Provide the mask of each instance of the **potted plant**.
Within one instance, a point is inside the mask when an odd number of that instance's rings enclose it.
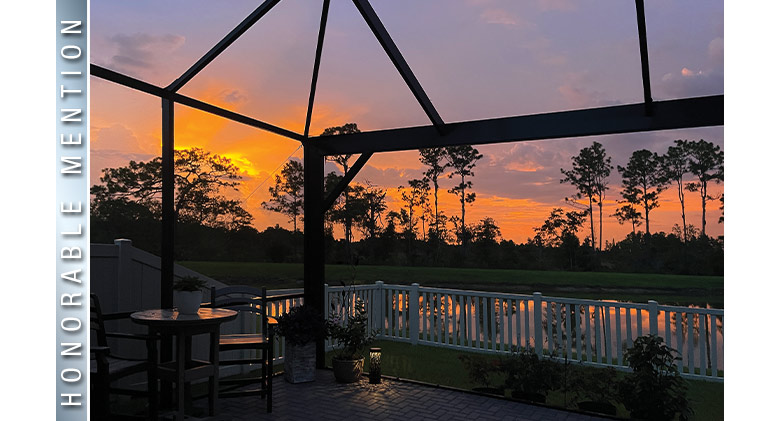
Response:
[[[519,349],[513,348],[511,355],[502,359],[501,368],[506,375],[505,386],[512,391],[512,398],[541,403],[546,402],[546,396],[552,390],[560,387],[561,379],[560,369],[556,363],[548,359],[540,359],[534,350],[524,347]]]
[[[197,314],[202,301],[202,289],[207,285],[205,281],[195,276],[185,276],[175,281],[173,285],[173,304],[178,310],[180,314]]]
[[[636,339],[631,348],[627,349],[624,355],[632,371],[620,384],[620,394],[623,404],[630,413],[632,418],[658,420],[672,420],[679,414],[679,420],[686,421],[693,413],[687,398],[687,384],[678,371],[674,361],[680,359],[674,355],[677,351],[663,344],[663,339],[655,335],[645,335]]]
[[[613,367],[603,368],[594,368],[578,365],[570,367],[570,386],[576,400],[578,408],[582,410],[610,415],[616,415],[617,410],[613,403],[616,399],[619,393],[617,372]]]
[[[478,392],[504,396],[504,388],[494,387],[492,376],[500,370],[500,364],[498,359],[491,359],[481,356],[464,354],[457,357],[465,365],[469,378],[474,383],[480,385],[471,389]]]
[[[284,375],[286,380],[291,383],[298,383],[314,381],[315,377],[316,345],[316,340],[323,338],[327,335],[327,325],[326,320],[319,316],[316,310],[306,305],[294,307],[289,311],[277,318],[276,332],[285,339],[284,366]]]
[[[363,350],[372,343],[377,332],[373,330],[369,330],[367,322],[367,314],[362,300],[356,299],[354,314],[347,317],[346,321],[343,325],[338,317],[332,317],[328,324],[330,337],[335,340],[337,349],[332,361],[334,375],[337,381],[343,383],[350,383],[358,381],[362,372],[364,360]]]

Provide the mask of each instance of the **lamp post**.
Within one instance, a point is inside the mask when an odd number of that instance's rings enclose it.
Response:
[[[377,348],[370,348],[369,359],[369,384],[381,384],[381,348],[375,347]]]

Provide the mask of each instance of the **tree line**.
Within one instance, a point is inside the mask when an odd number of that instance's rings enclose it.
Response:
[[[724,155],[719,146],[704,140],[692,141],[677,139],[663,156],[645,149],[634,151],[625,167],[618,165],[617,169],[621,176],[620,205],[612,216],[621,224],[631,223],[633,234],[643,219],[647,235],[651,235],[650,222],[650,212],[660,206],[659,199],[661,192],[670,187],[676,188],[681,211],[682,225],[676,227],[683,242],[687,242],[693,237],[706,237],[706,220],[707,202],[715,200],[723,201],[723,194],[716,197],[709,194],[708,187],[724,181]],[[577,156],[572,157],[572,169],[560,169],[564,177],[560,182],[571,184],[576,190],[574,196],[566,200],[586,208],[583,214],[590,217],[590,243],[595,251],[598,237],[598,250],[602,250],[603,208],[607,190],[609,190],[608,179],[614,167],[601,144],[595,141],[591,146],[581,149]],[[701,227],[697,230],[687,223],[685,209],[685,191],[700,193],[702,214]],[[596,238],[594,227],[594,204],[599,210],[599,234]],[[572,213],[570,221],[580,221],[579,215],[576,219]],[[685,181],[689,175],[694,177],[694,181]],[[577,200],[586,200],[585,205]],[[570,231],[577,232],[573,226]]]
[[[561,169],[561,183],[570,184],[576,192],[565,200],[573,209],[554,208],[542,224],[534,229],[534,237],[521,244],[502,239],[498,223],[489,216],[468,224],[466,210],[477,198],[472,182],[477,164],[483,156],[472,145],[418,150],[423,169],[421,175],[396,188],[402,205],[396,209],[388,209],[388,191],[367,181],[349,185],[326,214],[326,259],[331,263],[472,266],[543,269],[652,271],[680,273],[722,273],[722,242],[706,236],[706,210],[708,202],[722,198],[709,195],[707,187],[723,181],[723,154],[719,147],[707,141],[676,140],[662,156],[644,149],[633,153],[625,167],[618,165],[622,185],[614,217],[622,224],[632,224],[632,233],[618,243],[602,242],[603,214],[613,163],[601,144],[595,142],[573,157],[571,169]],[[238,168],[226,158],[196,148],[175,151],[175,171],[177,259],[302,261],[303,164],[294,158],[285,163],[268,188],[269,196],[261,208],[288,216],[293,231],[277,226],[258,232],[252,225],[253,217],[238,200],[226,199],[224,190],[237,190],[240,178]],[[159,235],[155,225],[160,218],[161,158],[144,162],[131,161],[126,167],[104,169],[99,184],[92,187],[92,240],[107,241],[120,237],[132,238],[139,247],[159,252]],[[677,188],[682,220],[669,234],[650,232],[650,212],[660,206],[659,194],[667,188]],[[351,154],[327,157],[342,171],[326,174],[322,194],[329,194],[348,171]],[[684,196],[687,191],[701,194],[702,218],[701,229],[686,222]],[[442,189],[458,198],[459,214],[447,215],[439,208],[439,194]],[[323,136],[360,132],[355,122],[324,130]],[[589,232],[581,242],[577,234],[588,222]],[[344,238],[333,238],[335,225],[340,226]],[[636,233],[643,222],[646,233]],[[355,231],[362,235],[355,241]]]

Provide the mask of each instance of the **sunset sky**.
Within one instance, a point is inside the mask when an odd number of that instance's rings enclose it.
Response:
[[[372,1],[373,6],[445,122],[451,122],[642,102],[642,85],[634,3],[626,0],[563,0],[509,1],[489,0]],[[284,0],[179,92],[297,132],[303,131],[321,7],[320,1]],[[466,210],[467,224],[487,216],[496,219],[504,238],[524,242],[555,206],[570,209],[563,199],[576,191],[570,185],[560,183],[561,168],[570,169],[572,156],[595,140],[603,144],[615,167],[626,164],[632,151],[645,148],[663,154],[675,139],[708,140],[723,148],[723,127],[478,146],[484,158],[478,163],[473,180],[478,200]],[[91,62],[163,87],[169,84],[217,42],[261,2],[257,1],[176,1],[92,2]],[[430,123],[350,0],[332,0],[311,130],[316,135],[325,128],[354,121],[364,131]],[[723,2],[658,0],[646,3],[650,71],[654,100],[723,94]],[[199,147],[229,157],[241,168],[244,179],[237,197],[246,200],[245,208],[254,214],[257,229],[276,223],[291,228],[285,216],[262,210],[259,205],[268,198],[269,175],[299,147],[297,142],[182,106],[176,106],[176,148]],[[96,184],[102,168],[126,165],[129,160],[148,160],[161,153],[160,99],[96,78],[91,78],[91,179]],[[389,209],[399,209],[396,187],[423,175],[417,152],[376,153],[356,178],[389,189]],[[620,175],[614,168],[604,211],[604,240],[620,240],[632,229],[611,218],[620,189]],[[668,232],[681,220],[675,190],[663,194],[661,207],[651,212],[651,229]],[[439,206],[448,215],[459,213],[457,198],[445,191],[455,180],[443,180]],[[723,234],[718,201],[708,202],[708,235]],[[701,211],[698,193],[687,193],[686,218],[700,229]],[[722,185],[711,188],[712,196],[722,193]],[[302,159],[302,149],[292,155]],[[329,163],[325,171],[337,169]]]

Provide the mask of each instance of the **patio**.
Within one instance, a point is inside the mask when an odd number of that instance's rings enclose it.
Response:
[[[219,415],[213,419],[222,420],[300,420],[309,419],[326,420],[364,419],[389,420],[556,420],[598,420],[603,418],[500,399],[438,387],[403,381],[384,379],[380,385],[369,384],[366,377],[353,384],[337,384],[330,370],[318,370],[315,382],[296,384],[287,383],[281,375],[274,378],[274,412],[269,414],[265,410],[265,401],[256,397],[220,399]],[[206,406],[205,398],[195,402],[197,406]]]

